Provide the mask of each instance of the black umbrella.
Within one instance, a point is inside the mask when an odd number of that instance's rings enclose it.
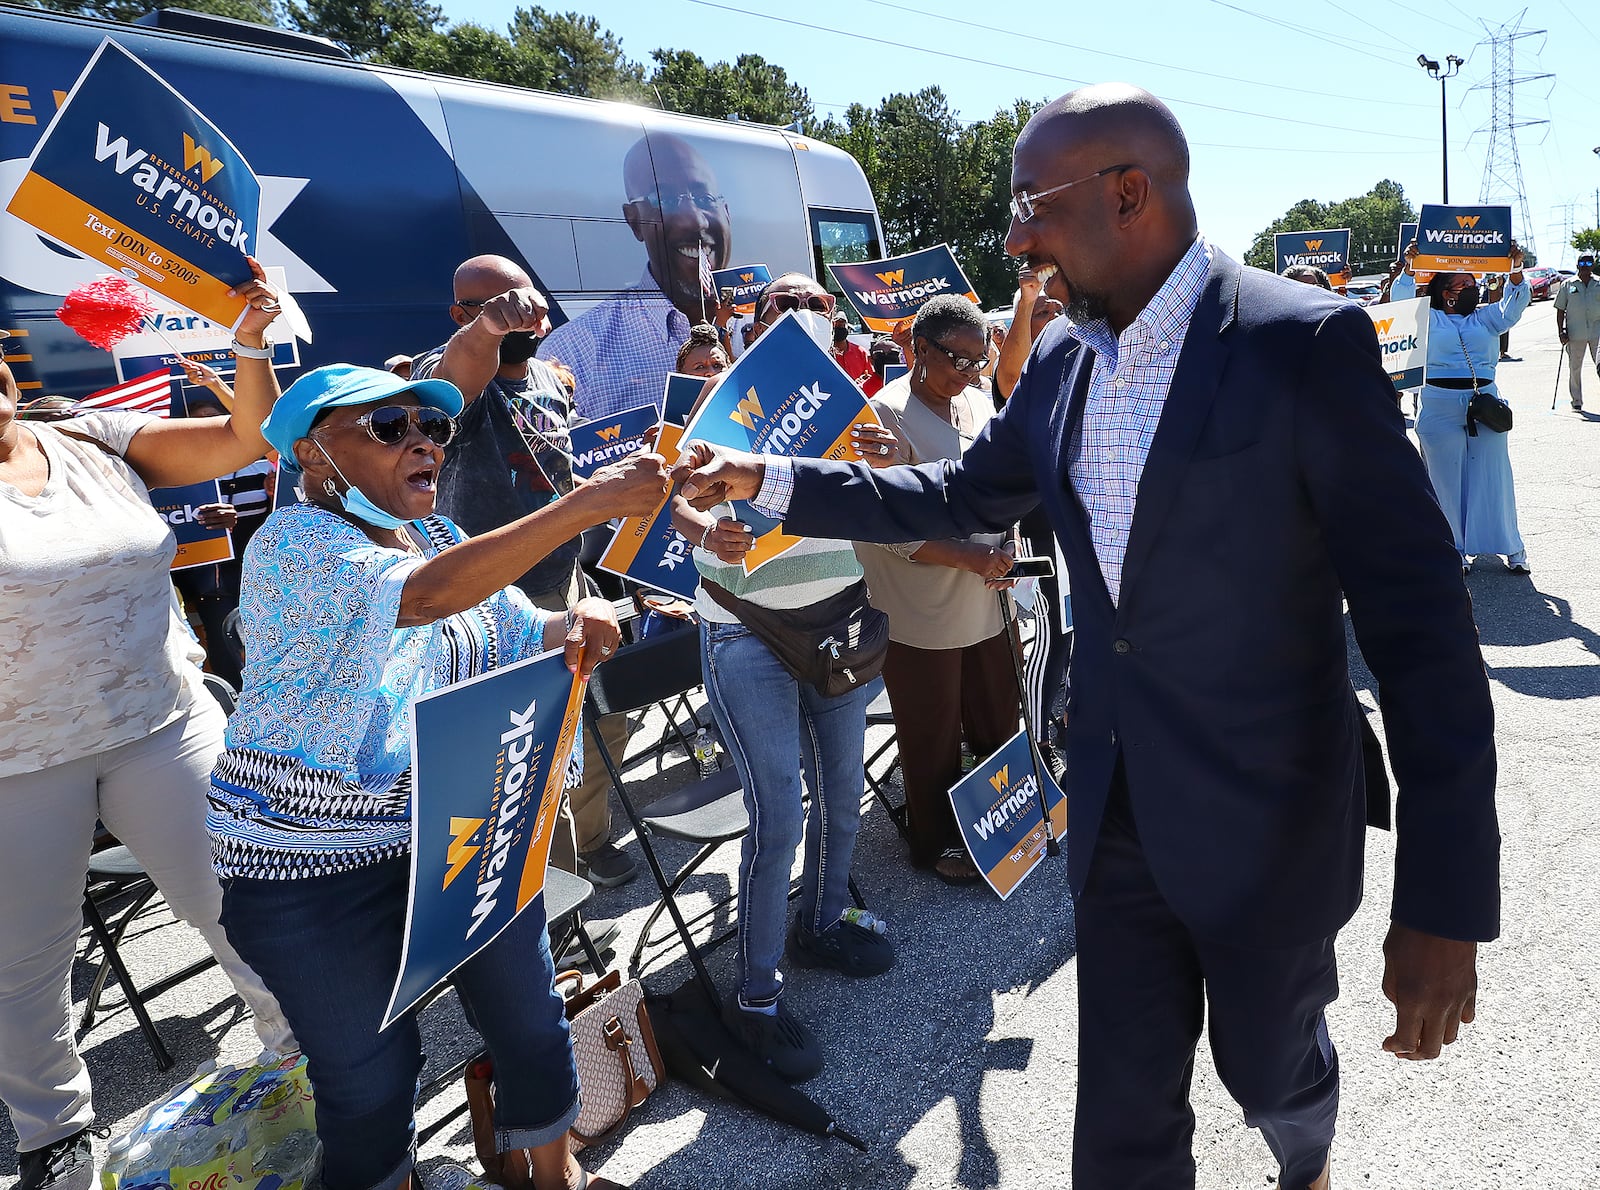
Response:
[[[787,1083],[734,1040],[710,1006],[701,989],[691,980],[670,994],[647,996],[651,1024],[662,1058],[670,1073],[698,1089],[742,1104],[769,1117],[815,1135],[836,1138],[861,1151],[868,1151],[866,1143],[836,1125],[831,1116],[811,1099]]]

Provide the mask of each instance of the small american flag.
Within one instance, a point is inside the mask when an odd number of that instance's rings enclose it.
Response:
[[[168,370],[161,369],[89,395],[78,402],[78,412],[93,410],[109,410],[151,413],[164,418],[170,416],[172,376]]]
[[[699,281],[702,294],[707,295],[715,294],[715,284],[708,251],[702,243],[699,250]]]

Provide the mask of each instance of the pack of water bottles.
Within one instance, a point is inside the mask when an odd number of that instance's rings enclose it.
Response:
[[[202,1065],[193,1078],[153,1105],[128,1133],[111,1141],[102,1176],[102,1190],[302,1190],[314,1184],[321,1149],[315,1133],[314,1103],[303,1057],[263,1053],[254,1063],[237,1066]]]

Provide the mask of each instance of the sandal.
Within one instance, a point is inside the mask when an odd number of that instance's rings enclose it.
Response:
[[[983,875],[962,848],[947,848],[940,854],[933,867],[934,874],[947,885],[957,886],[968,885],[981,881]]]

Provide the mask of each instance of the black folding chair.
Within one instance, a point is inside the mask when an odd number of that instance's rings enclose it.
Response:
[[[610,755],[593,716],[636,712],[677,697],[701,684],[699,632],[677,631],[628,645],[593,672],[586,697],[593,714],[589,718],[589,729],[626,814],[632,824],[661,897],[647,919],[628,963],[629,976],[638,976],[646,949],[652,942],[652,930],[663,911],[669,915],[694,969],[695,976],[712,1003],[719,1003],[716,988],[675,897],[685,884],[723,844],[742,838],[749,826],[737,771],[730,766],[654,801],[642,815],[628,794],[619,758]],[[669,878],[651,839],[664,836],[700,844],[694,857]]]
[[[889,783],[900,763],[897,736],[891,731],[889,738],[877,747],[866,759],[864,767],[864,779],[872,799],[881,806],[902,837],[907,834],[905,803],[895,804],[888,795]],[[882,726],[893,728],[894,720],[887,693],[880,682],[879,689],[867,709],[867,728]],[[890,761],[880,775],[874,773],[874,767],[886,757]]]

